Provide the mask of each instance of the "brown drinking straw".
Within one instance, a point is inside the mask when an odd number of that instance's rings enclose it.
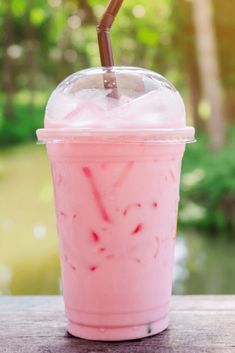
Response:
[[[97,32],[101,64],[103,67],[110,68],[115,65],[114,64],[111,41],[110,38],[110,30],[117,14],[124,0],[110,0],[110,1],[101,19],[98,24],[97,28]],[[111,94],[110,92],[109,97],[118,98],[117,83],[115,74],[111,74],[108,70],[109,74],[110,75],[104,74],[104,87],[107,89],[112,89]]]
[[[114,66],[114,63],[111,43],[110,36],[110,30],[117,14],[123,2],[123,0],[110,0],[110,1],[97,27],[97,31],[99,48],[101,63],[102,67],[110,67]]]

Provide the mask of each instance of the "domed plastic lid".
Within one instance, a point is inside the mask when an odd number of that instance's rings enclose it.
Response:
[[[98,137],[105,141],[115,137],[129,142],[140,140],[160,142],[174,142],[178,141],[189,142],[194,140],[194,128],[186,126],[185,108],[181,96],[171,83],[162,76],[154,72],[145,69],[124,67],[114,67],[112,68],[92,68],[75,73],[63,81],[52,94],[47,104],[44,128],[37,131],[37,135],[40,142],[74,141],[78,142],[86,140],[91,142]]]

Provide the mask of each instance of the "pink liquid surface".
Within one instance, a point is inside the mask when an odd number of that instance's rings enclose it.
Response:
[[[155,334],[165,329],[168,323],[168,313],[172,282],[172,274],[179,194],[181,162],[186,144],[169,144],[141,145],[101,144],[97,140],[97,144],[55,143],[47,145],[52,167],[61,258],[65,307],[68,320],[68,330],[72,335],[95,340],[114,340],[133,339]]]

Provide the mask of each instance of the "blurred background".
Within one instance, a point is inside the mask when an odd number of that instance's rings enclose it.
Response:
[[[187,108],[188,122],[197,128],[197,143],[188,145],[183,164],[179,218],[174,277],[174,293],[180,294],[203,293],[235,293],[235,127],[235,48],[233,44],[235,36],[235,24],[234,20],[235,2],[228,0],[160,0],[156,1],[126,0],[112,30],[112,38],[116,64],[146,67],[161,73],[174,83],[184,98]],[[1,0],[0,5],[0,215],[0,294],[55,294],[60,292],[60,274],[52,188],[49,165],[44,146],[36,145],[35,130],[43,125],[44,108],[50,93],[58,83],[71,73],[92,66],[100,66],[95,27],[97,20],[104,10],[107,0]]]

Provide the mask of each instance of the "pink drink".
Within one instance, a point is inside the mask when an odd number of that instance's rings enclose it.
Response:
[[[80,135],[81,128],[72,126],[83,113],[80,108],[72,106],[71,112],[66,111],[65,118],[60,120],[59,125],[55,129],[47,115],[45,129],[38,132],[38,137],[47,141],[47,148],[52,167],[60,248],[64,298],[69,332],[76,336],[96,340],[120,340],[140,338],[158,333],[167,328],[169,305],[171,293],[174,246],[175,242],[181,165],[186,139],[181,136],[193,131],[178,127],[173,131],[160,128],[151,131],[124,129],[119,123],[118,128],[107,131],[96,128],[97,133],[87,131]],[[106,113],[111,112],[113,117],[125,112],[127,121],[131,121],[132,116],[127,116],[128,111],[132,114],[128,99],[123,106],[107,108]],[[90,101],[84,104],[87,118],[96,107],[96,116],[105,122],[105,112]],[[169,142],[174,134],[174,143]]]

